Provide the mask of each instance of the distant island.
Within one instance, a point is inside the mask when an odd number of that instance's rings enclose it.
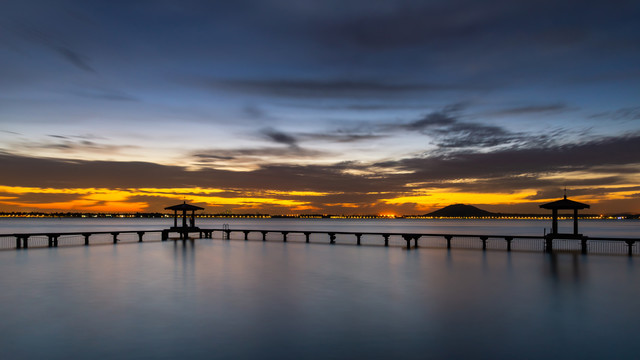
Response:
[[[494,213],[484,210],[483,210],[471,205],[461,204],[454,204],[424,215],[426,217],[452,217],[456,218],[465,217],[493,217],[502,215],[503,214]]]
[[[478,219],[545,219],[551,217],[549,213],[538,214],[496,213],[484,210],[470,204],[454,204],[426,214],[416,215],[390,215],[368,214],[288,214],[232,213],[228,211],[221,213],[207,213],[195,214],[199,218],[255,218],[320,219],[386,219],[390,218],[403,219],[421,219],[456,218],[463,219],[467,218]],[[0,212],[0,217],[30,217],[53,218],[173,218],[173,213],[156,212],[112,213],[70,212],[34,212]],[[579,217],[585,219],[640,219],[640,214],[610,214],[606,215],[586,214],[580,214]],[[570,213],[560,217],[570,217]]]

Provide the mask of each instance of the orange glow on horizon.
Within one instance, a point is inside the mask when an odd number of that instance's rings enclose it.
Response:
[[[483,193],[461,192],[456,192],[451,189],[423,189],[414,192],[417,194],[387,199],[382,199],[379,201],[389,205],[394,205],[415,204],[417,210],[430,210],[437,207],[441,207],[453,204],[463,203],[470,204],[499,205],[510,204],[529,203],[533,202],[530,197],[536,195],[535,191],[531,190],[513,193]]]
[[[455,188],[424,188],[393,197],[394,193],[386,193],[390,197],[373,202],[364,198],[360,202],[323,202],[323,197],[334,196],[339,193],[304,191],[254,190],[207,188],[125,188],[119,189],[97,188],[44,188],[0,185],[0,204],[5,205],[0,211],[25,211],[39,211],[137,212],[152,211],[163,211],[163,207],[175,201],[183,201],[212,207],[207,211],[216,211],[220,209],[259,211],[289,212],[294,211],[343,212],[358,213],[378,213],[382,216],[395,217],[403,211],[407,214],[429,211],[457,203],[479,205],[501,205],[532,204],[532,210],[537,203],[558,200],[555,198],[534,200],[538,190],[525,190],[511,193],[505,192],[484,193],[459,191]],[[638,192],[621,185],[599,186],[607,191],[597,195],[569,195],[570,199],[591,204],[612,200],[630,200],[637,196]]]

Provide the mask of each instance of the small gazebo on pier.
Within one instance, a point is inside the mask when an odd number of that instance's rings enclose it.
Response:
[[[165,208],[165,210],[174,210],[174,219],[173,226],[166,231],[168,232],[179,232],[182,239],[186,239],[189,232],[196,232],[200,231],[199,227],[195,227],[195,211],[204,210],[204,208],[186,203],[186,201],[181,204],[170,206]],[[182,211],[182,221],[181,226],[178,226],[178,213]],[[188,214],[189,210],[191,212],[189,217]]]
[[[581,239],[583,238],[583,235],[578,232],[578,210],[586,209],[590,208],[590,205],[567,199],[565,192],[564,198],[556,201],[541,205],[540,208],[548,209],[552,210],[552,227],[551,232],[547,234],[547,238]],[[558,229],[558,210],[573,210],[573,233],[560,233]]]

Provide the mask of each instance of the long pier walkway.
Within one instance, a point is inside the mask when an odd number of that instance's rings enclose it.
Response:
[[[0,249],[27,249],[31,247],[50,247],[98,244],[112,244],[138,242],[178,240],[188,237],[192,239],[196,238],[207,239],[271,241],[361,245],[388,246],[402,247],[408,250],[420,247],[433,248],[460,248],[490,250],[523,251],[572,251],[584,253],[640,255],[639,238],[585,237],[578,239],[568,239],[552,238],[548,236],[464,234],[443,233],[365,232],[279,230],[237,229],[223,227],[219,229],[198,229],[185,235],[171,230],[136,230],[87,232],[27,233],[0,234]]]

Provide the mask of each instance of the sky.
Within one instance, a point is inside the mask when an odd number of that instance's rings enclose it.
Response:
[[[464,203],[499,212],[541,213],[540,204],[561,198],[566,186],[568,198],[591,204],[590,213],[640,212],[640,2],[620,0],[599,1],[541,0],[425,0],[421,1],[329,0],[146,1],[4,0],[0,8],[0,211],[152,212],[185,200],[205,207],[207,212],[294,214],[423,214],[451,204]]]

